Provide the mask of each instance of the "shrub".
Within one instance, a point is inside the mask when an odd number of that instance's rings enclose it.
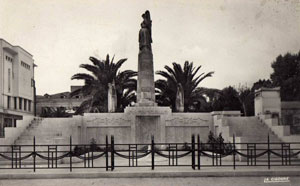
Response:
[[[215,137],[213,133],[210,130],[208,137],[207,143],[201,143],[200,145],[202,150],[208,151],[221,154],[227,154],[231,152],[233,148],[232,144],[230,142],[228,143],[224,143],[224,138],[222,137],[222,133],[219,133],[218,137]]]
[[[97,143],[95,139],[93,137],[90,141],[90,145],[88,146],[77,146],[77,145],[74,147],[73,154],[79,156],[77,155],[81,155],[89,152],[98,152],[103,150],[101,148],[97,146]]]

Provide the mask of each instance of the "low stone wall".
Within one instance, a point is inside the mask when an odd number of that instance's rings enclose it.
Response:
[[[76,116],[72,118],[44,118],[41,123],[40,125],[41,129],[39,130],[47,131],[50,133],[55,134],[55,136],[65,138],[66,140],[65,144],[68,144],[70,136],[72,137],[72,143],[74,144],[81,143],[80,138],[81,134],[80,133],[80,128],[82,121],[80,120],[82,120],[81,116]]]
[[[170,118],[166,122],[166,142],[175,142],[179,143],[186,142],[191,142],[191,138],[192,134],[196,135],[200,135],[201,141],[206,141],[209,131],[213,129],[213,126],[212,117],[210,113],[173,113]]]
[[[131,118],[122,113],[88,113],[90,114],[85,114],[82,118],[82,128],[81,132],[82,136],[82,141],[89,143],[92,138],[94,138],[97,142],[98,143],[105,143],[105,141],[106,135],[111,136],[111,135],[115,136],[115,143],[119,143],[123,144],[125,143],[129,143],[131,138]]]
[[[116,143],[124,144],[125,143],[132,143],[132,135],[135,119],[130,115],[122,113],[89,113],[82,116],[75,116],[71,118],[45,118],[42,122],[43,127],[47,130],[55,130],[60,136],[67,137],[72,136],[73,143],[82,143],[89,144],[93,137],[97,143],[105,143],[105,138],[107,134],[109,136],[114,135]],[[191,142],[191,134],[200,135],[202,141],[206,141],[209,131],[213,129],[213,121],[210,113],[173,113],[166,116],[164,120],[165,122],[165,129],[164,133],[165,137],[165,142]]]

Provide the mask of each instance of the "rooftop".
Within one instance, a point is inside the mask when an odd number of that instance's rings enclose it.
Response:
[[[20,46],[17,45],[15,46],[11,44],[2,38],[0,38],[0,41],[4,42],[12,47],[14,47],[18,48],[22,50],[31,56],[34,56],[26,50]]]

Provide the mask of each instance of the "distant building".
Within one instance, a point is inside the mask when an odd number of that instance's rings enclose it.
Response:
[[[16,123],[16,120],[21,119],[23,115],[34,115],[34,97],[35,91],[34,70],[35,66],[33,56],[28,52],[19,46],[14,46],[2,39],[0,39],[0,136],[4,137],[4,127],[15,127]]]
[[[61,109],[71,114],[75,113],[77,109],[86,98],[87,97],[84,97],[80,94],[71,98],[70,93],[82,87],[80,86],[71,86],[71,92],[65,92],[49,95],[50,94],[46,94],[43,96],[37,96],[37,115],[43,116],[43,114],[50,110],[55,111],[59,109]]]
[[[278,119],[277,124],[273,123],[273,127],[277,125],[284,126],[289,126],[289,128],[284,130],[289,130],[288,133],[293,134],[300,134],[300,101],[281,101],[280,91],[280,87],[271,88],[267,88],[263,87],[255,91],[255,114],[256,116],[265,115],[270,115],[270,117],[276,120]]]

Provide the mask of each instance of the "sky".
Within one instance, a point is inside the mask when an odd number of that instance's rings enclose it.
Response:
[[[199,85],[204,87],[221,89],[230,85],[234,86],[245,85],[251,87],[253,83],[261,79],[268,79],[272,71],[271,64],[279,54],[285,55],[287,52],[296,53],[300,50],[300,0],[169,0],[22,0],[0,0],[0,38],[4,39],[13,45],[19,45],[32,54],[36,65],[35,74],[37,94],[42,95],[46,93],[52,94],[71,90],[70,85],[82,85],[83,81],[71,80],[72,75],[88,71],[79,68],[80,64],[91,64],[88,57],[93,56],[104,60],[106,55],[115,56],[115,60],[127,58],[121,69],[137,70],[138,58],[138,34],[142,20],[141,15],[147,10],[151,12],[154,65],[154,71],[163,70],[165,65],[171,66],[174,61],[183,65],[185,61],[193,62],[195,66],[202,66],[200,73],[214,71],[214,76],[206,79]],[[161,78],[155,74],[155,79]]]

